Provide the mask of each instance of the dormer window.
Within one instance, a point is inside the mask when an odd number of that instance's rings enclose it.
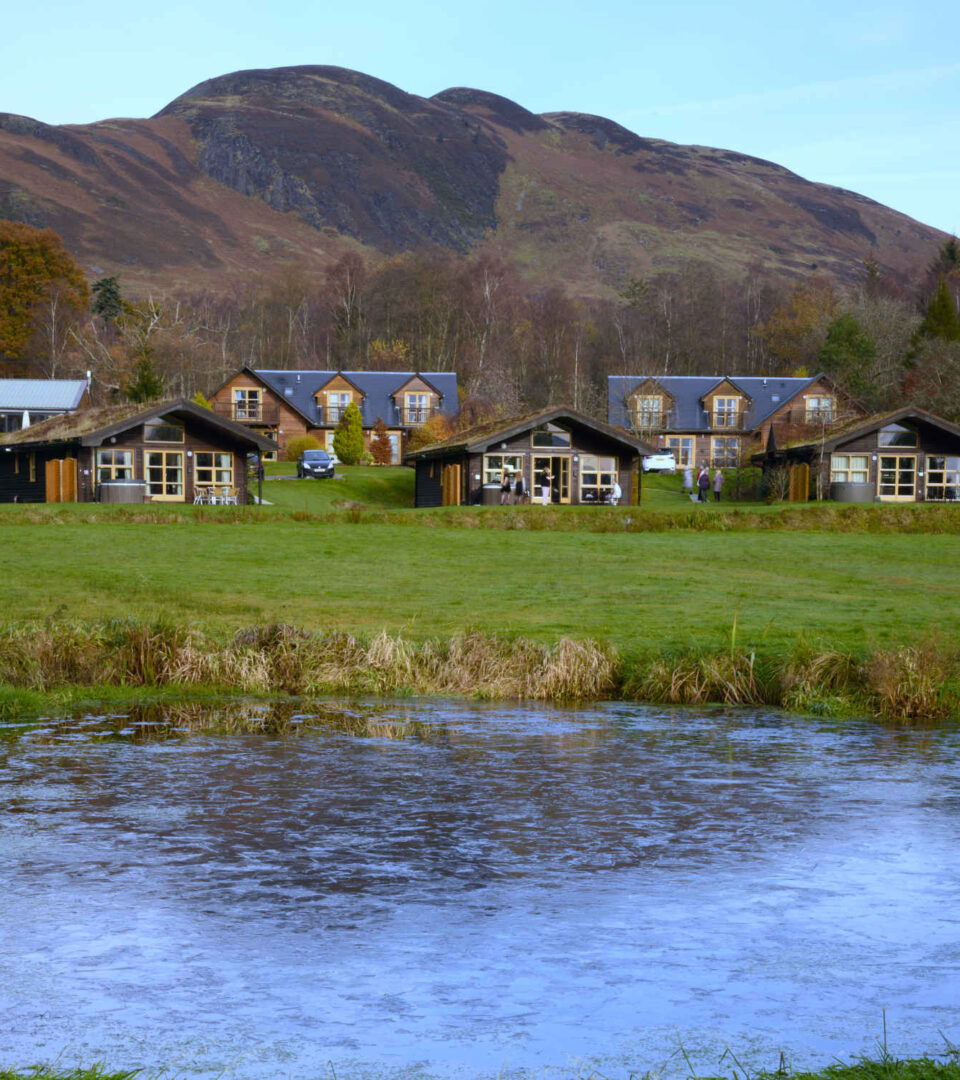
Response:
[[[332,391],[327,393],[327,422],[334,423],[338,423],[342,417],[344,412],[352,400],[352,394],[348,391]]]
[[[417,391],[404,393],[403,422],[406,424],[424,424],[429,416],[429,394]]]
[[[741,398],[736,396],[718,396],[713,399],[713,426],[719,428],[734,428],[738,427]]]
[[[835,418],[835,402],[833,396],[822,396],[814,395],[806,397],[805,419],[808,424],[825,424],[832,423]]]
[[[659,395],[638,395],[635,399],[635,426],[639,429],[658,429],[664,427],[664,404],[663,397]]]

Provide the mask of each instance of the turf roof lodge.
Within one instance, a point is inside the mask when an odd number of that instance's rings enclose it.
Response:
[[[454,417],[459,408],[456,375],[451,372],[409,372],[252,369],[246,366],[221,385],[210,400],[215,413],[248,427],[275,443],[275,452],[282,455],[289,439],[299,435],[314,435],[325,449],[332,450],[334,432],[347,405],[356,404],[361,412],[365,445],[369,448],[377,419],[383,419],[391,443],[393,463],[401,463],[409,433],[437,414]]]

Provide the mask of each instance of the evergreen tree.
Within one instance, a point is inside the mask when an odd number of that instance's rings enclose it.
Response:
[[[136,365],[134,382],[126,389],[125,394],[130,401],[140,403],[152,401],[158,399],[162,396],[165,386],[165,380],[158,370],[149,354],[144,354]]]
[[[856,396],[871,394],[876,390],[871,377],[876,358],[876,345],[852,313],[846,311],[831,321],[827,328],[826,339],[818,354],[819,365]]]
[[[382,418],[378,417],[373,429],[374,435],[371,446],[371,450],[375,463],[382,465],[389,465],[392,461],[392,448],[387,427]]]
[[[960,341],[960,320],[945,278],[941,276],[936,290],[928,303],[926,313],[917,332],[920,336],[946,341]]]
[[[117,276],[112,276],[99,279],[92,287],[93,295],[92,308],[93,312],[107,323],[114,321],[122,312],[123,304]]]
[[[344,410],[333,436],[333,447],[338,458],[344,465],[356,465],[364,451],[364,446],[361,414],[357,405],[351,402]]]

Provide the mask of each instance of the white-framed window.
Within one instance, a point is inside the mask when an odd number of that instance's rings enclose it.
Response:
[[[105,449],[97,449],[95,464],[96,469],[95,480],[98,484],[106,480],[129,480],[133,478],[133,452],[129,450]]]
[[[867,483],[869,474],[869,456],[864,454],[842,454],[832,453],[830,460],[831,483]]]
[[[516,455],[488,454],[484,456],[483,469],[483,484],[501,484],[505,471],[512,475],[523,469],[523,456]]]

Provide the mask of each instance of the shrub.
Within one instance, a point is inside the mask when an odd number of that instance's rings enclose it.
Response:
[[[365,449],[359,459],[359,463],[363,465],[371,465],[375,463],[375,458],[372,452]]]
[[[340,462],[346,465],[356,465],[364,452],[364,445],[361,414],[357,405],[351,402],[344,411],[338,424],[333,437],[333,448]]]
[[[381,465],[389,465],[392,461],[392,448],[387,427],[382,418],[378,417],[374,426],[374,437],[370,446],[370,450],[374,463]]]
[[[311,435],[300,435],[292,438],[286,443],[285,460],[290,461],[296,461],[305,450],[320,449],[320,443],[317,438]]]

